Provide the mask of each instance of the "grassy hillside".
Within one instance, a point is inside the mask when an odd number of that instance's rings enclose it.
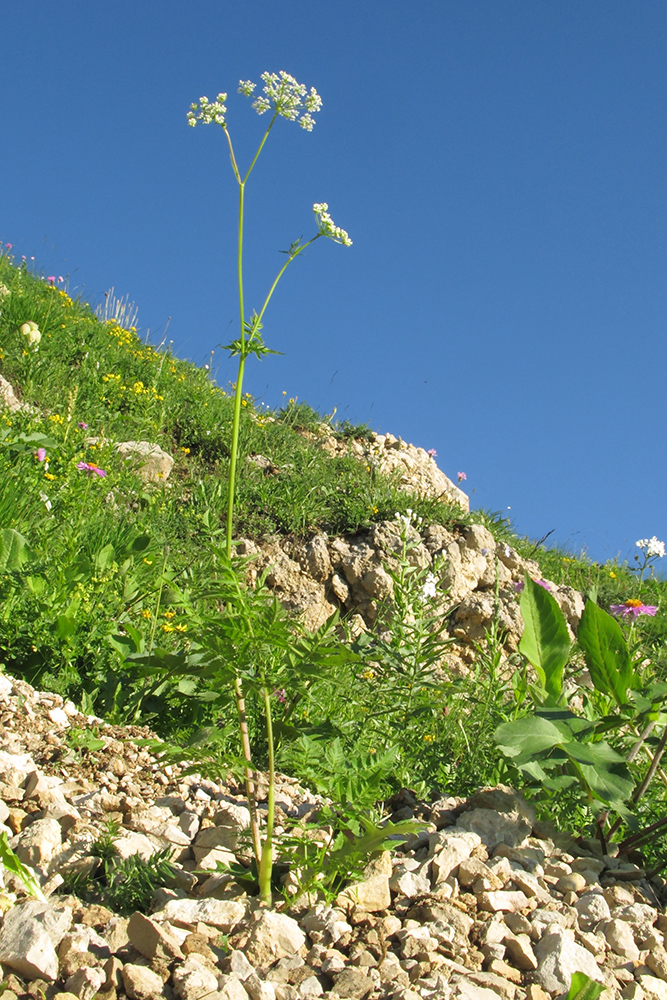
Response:
[[[251,656],[241,672],[249,692],[248,717],[257,765],[266,766],[270,747],[261,724],[271,694],[280,728],[278,763],[313,784],[349,797],[339,772],[353,768],[357,800],[370,803],[406,783],[424,794],[465,793],[486,782],[521,782],[526,776],[498,751],[495,730],[527,713],[526,660],[503,666],[497,633],[480,647],[470,677],[453,681],[432,669],[443,647],[444,614],[424,608],[425,582],[405,563],[396,581],[397,604],[368,649],[350,639],[335,647],[333,627],[314,638],[280,615],[263,596],[239,590],[222,556],[232,403],[229,393],[211,380],[210,373],[151,345],[120,320],[100,320],[90,308],[0,255],[0,374],[13,385],[21,407],[0,409],[0,662],[7,671],[72,698],[86,709],[118,722],[142,721],[183,742],[202,726],[215,726],[192,753],[202,766],[221,766],[239,752],[229,723],[238,707],[224,673],[231,661],[241,663],[247,651],[231,625],[236,600],[261,627],[267,663],[278,647],[292,665],[293,693],[277,682],[274,691]],[[584,591],[603,610],[629,600],[661,608],[665,584],[632,566],[598,565],[517,537],[501,517],[410,494],[350,453],[332,457],[321,445],[323,418],[304,403],[289,402],[274,412],[245,396],[242,410],[236,534],[256,539],[271,533],[307,538],[317,531],[350,535],[411,510],[426,523],[451,527],[478,520],[522,555],[539,561],[543,578]],[[614,753],[629,750],[644,724],[646,752],[657,756],[658,789],[636,808],[646,823],[660,815],[667,778],[659,768],[664,720],[660,685],[665,677],[665,627],[660,612],[623,621],[636,678],[633,717],[606,725],[616,739]],[[156,443],[176,459],[169,479],[145,484],[113,445],[128,440]],[[586,824],[592,804],[575,796],[569,779],[548,800],[548,814]],[[589,719],[611,717],[613,697],[575,690]],[[333,429],[341,442],[368,437],[368,428],[339,425]],[[408,682],[404,665],[414,653],[416,667]],[[269,460],[270,471],[246,459],[259,455]],[[297,657],[312,673],[293,674]],[[590,740],[601,741],[598,722]],[[631,767],[641,776],[636,754]]]

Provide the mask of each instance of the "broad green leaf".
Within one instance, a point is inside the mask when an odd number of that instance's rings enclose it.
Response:
[[[0,530],[0,572],[4,572],[18,570],[29,559],[32,554],[27,541],[16,529],[7,528]]]
[[[130,547],[130,551],[135,552],[140,552],[145,550],[148,546],[151,540],[149,535],[140,535],[134,539]]]
[[[56,628],[56,635],[61,639],[67,639],[75,633],[77,628],[76,621],[66,615],[60,615],[57,617]]]
[[[584,778],[597,798],[608,805],[612,805],[616,811],[624,813],[628,810],[624,807],[634,791],[635,785],[626,768],[617,765],[614,771],[602,765],[594,766],[586,764],[578,764]]]
[[[536,715],[532,715],[507,723],[501,724],[495,731],[494,738],[499,748],[506,756],[510,757],[517,766],[549,751],[563,742],[563,736],[559,729],[548,720]]]
[[[114,560],[115,554],[114,547],[110,542],[95,554],[94,559],[97,568],[102,572],[110,567]]]
[[[623,763],[623,757],[619,754],[606,742],[586,743],[572,741],[564,744],[564,749],[568,756],[580,763],[598,767],[605,767],[610,764],[616,764]]]
[[[599,692],[613,698],[619,706],[627,702],[627,694],[633,675],[631,658],[619,623],[589,599],[586,603],[578,629],[577,638],[582,648],[593,683]]]
[[[557,702],[562,693],[563,671],[569,656],[571,644],[565,618],[556,601],[546,589],[535,582],[526,574],[524,588],[521,598],[520,607],[525,626],[519,647],[520,651],[532,664],[545,691]]]
[[[596,1000],[606,987],[600,983],[593,980],[587,975],[581,972],[576,972],[572,974],[570,987],[565,1000]]]

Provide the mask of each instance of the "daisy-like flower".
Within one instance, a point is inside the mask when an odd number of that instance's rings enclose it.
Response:
[[[328,203],[315,203],[313,206],[313,212],[315,213],[319,235],[324,236],[344,246],[352,246],[352,241],[345,230],[335,225],[328,211]]]
[[[76,468],[81,471],[85,472],[89,475],[94,475],[102,478],[107,476],[106,471],[91,463],[87,463],[82,461],[82,462],[77,463]]]
[[[191,104],[191,110],[187,113],[188,124],[194,128],[199,121],[205,124],[214,123],[226,127],[226,115],[227,109],[224,102],[227,100],[227,93],[219,93],[215,102],[209,102],[206,96],[201,97],[198,104],[196,103]]]
[[[644,605],[640,599],[631,598],[622,604],[616,605],[610,605],[609,611],[614,617],[636,618],[640,615],[644,615],[655,616],[658,609],[658,606],[652,606]]]
[[[301,127],[311,132],[316,122],[312,116],[322,108],[322,99],[313,87],[308,93],[306,86],[297,82],[295,78],[281,70],[279,74],[266,72],[261,74],[261,78],[264,83],[264,96],[257,97],[253,102],[253,108],[261,115],[272,109],[276,113],[292,121],[297,121]],[[239,81],[239,92],[250,97],[256,86],[250,81]]]

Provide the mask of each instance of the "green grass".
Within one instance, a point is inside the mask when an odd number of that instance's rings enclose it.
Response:
[[[187,652],[192,638],[195,597],[215,572],[216,548],[224,537],[232,405],[230,393],[213,382],[209,372],[145,342],[137,332],[97,318],[91,310],[0,255],[0,324],[0,373],[13,385],[26,410],[0,413],[0,533],[13,528],[27,543],[17,561],[0,559],[0,663],[10,672],[72,698],[83,707],[118,722],[140,721],[185,739],[232,708],[223,698],[215,712],[203,692],[152,675],[126,654]],[[539,565],[542,577],[596,596],[602,607],[636,597],[664,608],[665,582],[650,577],[641,584],[629,567],[613,562],[603,565],[517,536],[503,515],[482,511],[466,513],[459,506],[403,492],[396,478],[380,474],[349,452],[332,457],[321,443],[330,426],[338,443],[370,440],[370,428],[323,418],[306,403],[292,400],[273,412],[246,395],[242,409],[235,534],[257,539],[272,533],[304,539],[318,531],[349,536],[411,509],[425,521],[453,528],[476,521]],[[392,755],[392,774],[384,782],[386,795],[404,783],[430,793],[466,794],[481,784],[510,779],[493,743],[493,730],[513,712],[513,688],[500,672],[499,641],[479,650],[469,679],[412,679],[409,713],[402,702],[401,674],[376,681],[352,664],[342,665],[313,686],[294,714],[304,732],[330,719],[329,736],[342,740],[350,759],[368,760],[368,754]],[[169,482],[146,485],[120,460],[112,444],[129,439],[154,441],[176,458]],[[639,619],[630,638],[637,656],[651,661],[644,669],[655,679],[667,680],[665,615]],[[19,330],[29,320],[43,333],[38,352],[31,351]],[[279,751],[280,765],[298,772],[304,758],[286,744]],[[261,728],[250,704],[250,725],[262,764]],[[660,814],[660,796],[646,800],[648,818]],[[103,477],[76,467],[82,462],[105,470]],[[396,643],[401,631],[389,623]],[[563,801],[549,807],[555,816]]]

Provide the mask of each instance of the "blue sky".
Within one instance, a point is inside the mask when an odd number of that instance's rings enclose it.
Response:
[[[633,556],[635,539],[654,535],[667,540],[665,433],[667,206],[667,7],[654,0],[425,0],[417,5],[357,0],[233,4],[211,0],[39,1],[31,5],[4,5],[0,48],[3,151],[0,160],[0,237],[47,274],[69,275],[69,286],[95,305],[111,286],[137,303],[140,325],[156,343],[166,334],[177,354],[203,365],[216,347],[234,337],[237,312],[234,271],[237,191],[220,129],[186,127],[189,102],[228,90],[229,128],[242,163],[252,155],[265,123],[236,91],[237,81],[284,69],[323,96],[324,105],[312,134],[280,119],[247,188],[246,303],[258,307],[292,239],[314,233],[311,206],[323,200],[355,242],[350,250],[321,239],[288,270],[267,314],[264,339],[283,356],[249,364],[248,389],[271,405],[281,404],[284,391],[316,407],[438,451],[438,464],[451,477],[464,470],[473,506],[507,512],[519,533],[538,538],[554,528],[553,540],[598,559]],[[223,352],[216,349],[212,363],[222,384],[235,375]]]

